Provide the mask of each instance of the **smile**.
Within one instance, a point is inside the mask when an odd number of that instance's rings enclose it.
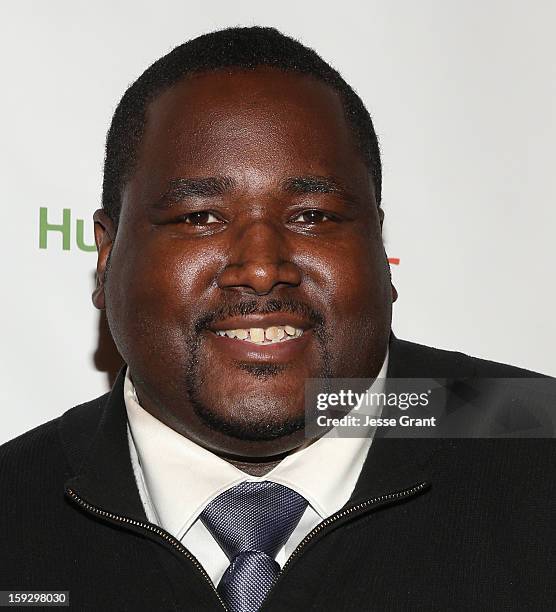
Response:
[[[223,336],[263,346],[266,345],[286,342],[300,337],[303,333],[302,329],[289,325],[275,325],[265,328],[256,327],[246,328],[242,328],[226,330],[218,330],[214,332],[219,336]]]

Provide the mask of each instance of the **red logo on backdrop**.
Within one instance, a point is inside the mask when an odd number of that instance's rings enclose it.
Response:
[[[399,265],[400,263],[400,258],[388,258],[388,262],[391,264],[395,265]]]

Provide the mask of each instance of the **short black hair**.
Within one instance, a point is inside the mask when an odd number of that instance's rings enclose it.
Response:
[[[145,128],[147,107],[157,96],[190,74],[214,71],[229,68],[251,70],[261,66],[270,66],[286,71],[309,75],[327,84],[339,93],[346,116],[374,184],[376,203],[380,207],[382,174],[379,146],[371,118],[361,99],[334,68],[327,63],[313,50],[272,27],[235,27],[208,33],[183,43],[155,62],[128,88],[115,110],[107,136],[103,180],[102,207],[117,225],[121,207],[122,189],[131,176],[135,167],[138,151]]]

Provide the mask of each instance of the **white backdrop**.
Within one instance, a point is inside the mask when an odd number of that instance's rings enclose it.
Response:
[[[556,375],[556,291],[554,287],[556,214],[554,173],[556,132],[555,3],[549,0],[461,2],[456,0],[304,2],[216,1],[42,1],[3,0],[0,10],[1,117],[2,279],[2,337],[0,353],[0,443],[109,389],[106,367],[97,351],[99,318],[90,301],[96,255],[83,249],[93,243],[91,215],[100,202],[104,138],[115,106],[124,89],[154,60],[188,38],[216,28],[233,25],[273,25],[302,40],[338,68],[368,105],[381,141],[384,158],[385,235],[388,255],[401,259],[392,271],[400,296],[395,308],[394,329],[399,337],[509,363]],[[40,208],[46,222],[61,225],[65,217],[66,251],[61,231],[46,231],[47,248],[40,248]],[[79,224],[83,235],[78,246]]]

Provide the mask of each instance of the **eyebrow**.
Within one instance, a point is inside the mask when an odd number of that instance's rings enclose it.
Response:
[[[328,176],[309,175],[307,176],[291,177],[285,180],[282,185],[285,191],[294,194],[299,195],[319,193],[326,194],[337,194],[344,203],[355,208],[359,207],[358,199],[354,196],[346,186],[337,180]]]
[[[315,193],[341,193],[345,191],[342,185],[330,177],[318,176],[301,176],[297,177],[291,177],[285,180],[282,185],[285,191],[296,194]]]
[[[184,199],[192,197],[212,197],[222,195],[231,190],[235,186],[235,182],[231,177],[225,176],[220,177],[186,178],[173,179],[169,184],[168,188],[155,204],[156,208],[168,208]]]
[[[154,207],[162,209],[169,208],[187,198],[202,197],[213,197],[225,195],[238,185],[235,180],[228,176],[220,176],[218,177],[188,178],[179,178],[171,180],[164,194],[155,202]],[[313,175],[303,175],[305,176],[289,177],[281,182],[281,187],[285,192],[296,195],[320,193],[325,194],[333,193],[338,194],[347,204],[356,205],[355,199],[343,185],[332,177]]]

